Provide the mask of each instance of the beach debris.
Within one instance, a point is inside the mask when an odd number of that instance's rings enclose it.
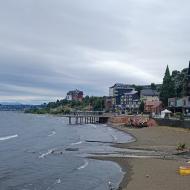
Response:
[[[108,184],[109,190],[112,188],[112,184],[109,180]]]
[[[180,166],[179,169],[179,174],[183,176],[185,176],[190,175],[190,166]]]
[[[108,184],[109,190],[122,190],[122,187],[120,186],[117,188],[116,189],[111,181],[109,181]]]
[[[177,146],[176,150],[180,151],[184,151],[182,150],[186,149],[186,144],[184,143],[179,143]]]
[[[109,190],[116,190],[113,185],[111,181],[109,181],[108,184]]]
[[[150,178],[150,174],[149,176],[147,173],[146,178]]]

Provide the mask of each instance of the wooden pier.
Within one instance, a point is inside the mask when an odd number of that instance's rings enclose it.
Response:
[[[69,122],[69,124],[90,124],[103,123],[107,123],[109,118],[109,117],[104,115],[104,112],[96,111],[91,111],[85,112],[80,111],[76,112],[71,112],[71,114],[62,116],[68,118]]]

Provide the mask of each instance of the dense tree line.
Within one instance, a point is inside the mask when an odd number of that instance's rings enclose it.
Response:
[[[169,69],[169,68],[167,65],[166,71],[164,76],[163,81],[160,92],[160,98],[163,102],[166,107],[168,104],[168,98],[176,97],[180,98],[188,95],[188,68],[186,68],[181,71],[174,70],[171,75]]]
[[[85,96],[82,101],[76,101],[74,100],[70,101],[65,99],[59,100],[58,100],[55,102],[49,102],[48,104],[44,105],[40,108],[36,108],[28,110],[25,112],[29,113],[46,114],[44,113],[57,114],[67,114],[71,112],[72,111],[101,111],[105,108],[104,103],[104,98],[102,97],[97,97],[91,96],[93,97]]]

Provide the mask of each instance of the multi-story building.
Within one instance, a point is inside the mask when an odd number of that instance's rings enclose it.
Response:
[[[140,99],[138,93],[139,92],[134,90],[136,89],[132,88],[129,88],[127,93],[126,93],[122,96],[121,97],[121,102],[122,108],[128,111],[132,112],[136,111],[137,112],[139,108],[140,104]]]
[[[159,101],[159,92],[157,90],[147,89],[143,89],[142,91],[141,89],[140,98],[142,101]]]
[[[82,101],[83,99],[83,91],[77,90],[78,89],[71,91],[70,90],[67,94],[66,99],[69,100]]]
[[[174,112],[183,112],[185,114],[189,114],[190,112],[190,96],[184,96],[186,97],[178,98],[169,98],[168,101],[168,106],[170,109],[171,110]]]
[[[121,105],[121,97],[126,93],[131,92],[131,87],[130,89],[129,85],[125,84],[117,83],[115,85],[109,88],[109,96],[114,97],[115,99],[115,104],[117,105]]]

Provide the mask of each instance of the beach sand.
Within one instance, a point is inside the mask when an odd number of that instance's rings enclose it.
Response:
[[[120,144],[114,145],[121,148],[139,149],[146,150],[153,150],[161,152],[161,156],[158,160],[158,158],[113,158],[115,157],[107,158],[99,157],[99,159],[111,160],[117,162],[123,169],[126,174],[123,180],[120,185],[123,190],[180,190],[190,190],[190,176],[180,176],[178,172],[179,166],[186,165],[190,165],[187,162],[190,158],[183,158],[180,156],[172,156],[179,151],[175,149],[179,143],[185,143],[188,148],[190,148],[190,130],[186,129],[167,127],[154,127],[138,129],[133,128],[129,128],[118,126],[113,126],[113,127],[126,132],[130,134],[136,138],[136,141],[130,143],[124,144]]]

